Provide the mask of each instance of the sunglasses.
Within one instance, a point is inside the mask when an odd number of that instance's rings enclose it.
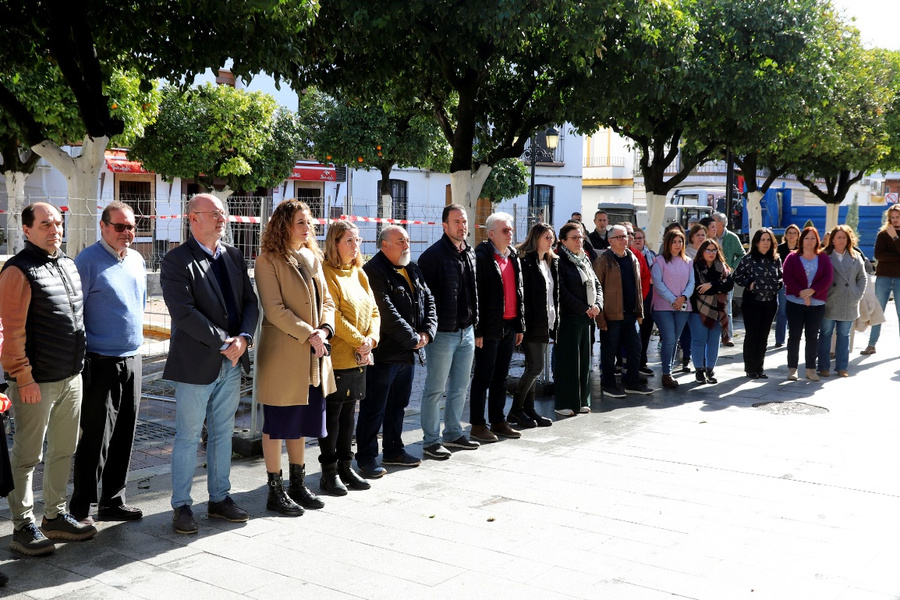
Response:
[[[112,226],[117,233],[121,233],[126,230],[130,232],[135,230],[137,226],[130,224],[116,223],[112,223],[108,221],[104,221],[107,225]]]

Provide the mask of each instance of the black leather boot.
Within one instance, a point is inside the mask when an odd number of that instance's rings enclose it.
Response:
[[[697,368],[695,375],[696,381],[700,384],[707,384],[707,373],[705,369]]]
[[[322,469],[322,474],[320,480],[320,488],[322,492],[335,496],[344,496],[349,492],[338,475],[337,468],[337,463],[331,463],[324,463],[321,465]]]
[[[283,486],[283,482],[282,471],[276,473],[267,473],[268,477],[268,497],[266,506],[268,510],[275,511],[283,515],[290,516],[301,516],[304,512],[303,508],[292,500],[286,493]]]
[[[338,463],[337,470],[341,481],[350,488],[357,490],[365,490],[370,489],[371,485],[364,479],[353,469],[351,460],[343,460]]]
[[[711,384],[715,384],[718,383],[717,377],[716,379],[714,375],[713,369],[707,369],[706,372],[706,378],[707,382]]]
[[[307,509],[320,509],[324,507],[323,501],[305,485],[305,464],[289,464],[289,484],[288,495],[297,503]]]

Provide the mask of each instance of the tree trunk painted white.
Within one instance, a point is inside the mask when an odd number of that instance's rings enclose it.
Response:
[[[647,191],[646,198],[648,213],[648,223],[645,235],[645,243],[649,248],[655,252],[659,247],[662,242],[663,236],[663,221],[665,213],[666,203],[666,194],[657,194]]]
[[[393,203],[391,194],[381,194],[377,210],[377,217],[384,219],[393,219],[392,210]],[[378,227],[379,231],[382,228]]]
[[[492,169],[490,165],[482,164],[475,172],[464,170],[451,173],[451,192],[452,202],[465,206],[469,229],[469,235],[467,241],[472,245],[474,238],[474,233],[477,227],[477,216],[476,205],[484,184]]]
[[[13,255],[24,248],[24,235],[21,220],[21,212],[25,205],[25,185],[30,173],[16,172],[5,172],[5,182],[8,200],[7,206],[8,210],[6,231],[7,239],[7,253]]]
[[[764,196],[763,192],[757,190],[748,194],[747,206],[748,212],[748,220],[749,234],[751,239],[757,230],[763,226],[763,221],[761,205],[761,200]]]
[[[109,141],[108,136],[93,138],[85,135],[80,156],[73,158],[56,144],[46,140],[32,147],[32,150],[61,172],[66,179],[69,193],[66,232],[67,240],[65,253],[74,258],[82,250],[97,241],[98,175],[101,167],[104,163],[104,154]]]
[[[825,234],[829,232],[838,225],[839,212],[840,204],[826,203],[826,211],[825,230],[820,232],[820,237],[824,238]]]

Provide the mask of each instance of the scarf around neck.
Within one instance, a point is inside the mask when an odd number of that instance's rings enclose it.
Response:
[[[586,293],[586,298],[588,306],[594,306],[596,303],[596,288],[594,283],[595,277],[587,254],[583,252],[580,256],[573,253],[564,245],[559,245],[563,251],[566,258],[575,265],[577,269]]]

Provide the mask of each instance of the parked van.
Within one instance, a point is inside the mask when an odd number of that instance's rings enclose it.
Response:
[[[693,223],[701,220],[706,217],[711,216],[714,211],[712,207],[700,205],[679,205],[667,204],[665,210],[663,221],[663,228],[674,222],[678,222],[686,232]],[[647,209],[637,210],[635,217],[637,227],[645,230],[649,222]]]
[[[690,206],[706,206],[715,211],[723,202],[726,197],[726,193],[724,188],[682,188],[684,189],[675,189],[669,203],[673,205]]]

